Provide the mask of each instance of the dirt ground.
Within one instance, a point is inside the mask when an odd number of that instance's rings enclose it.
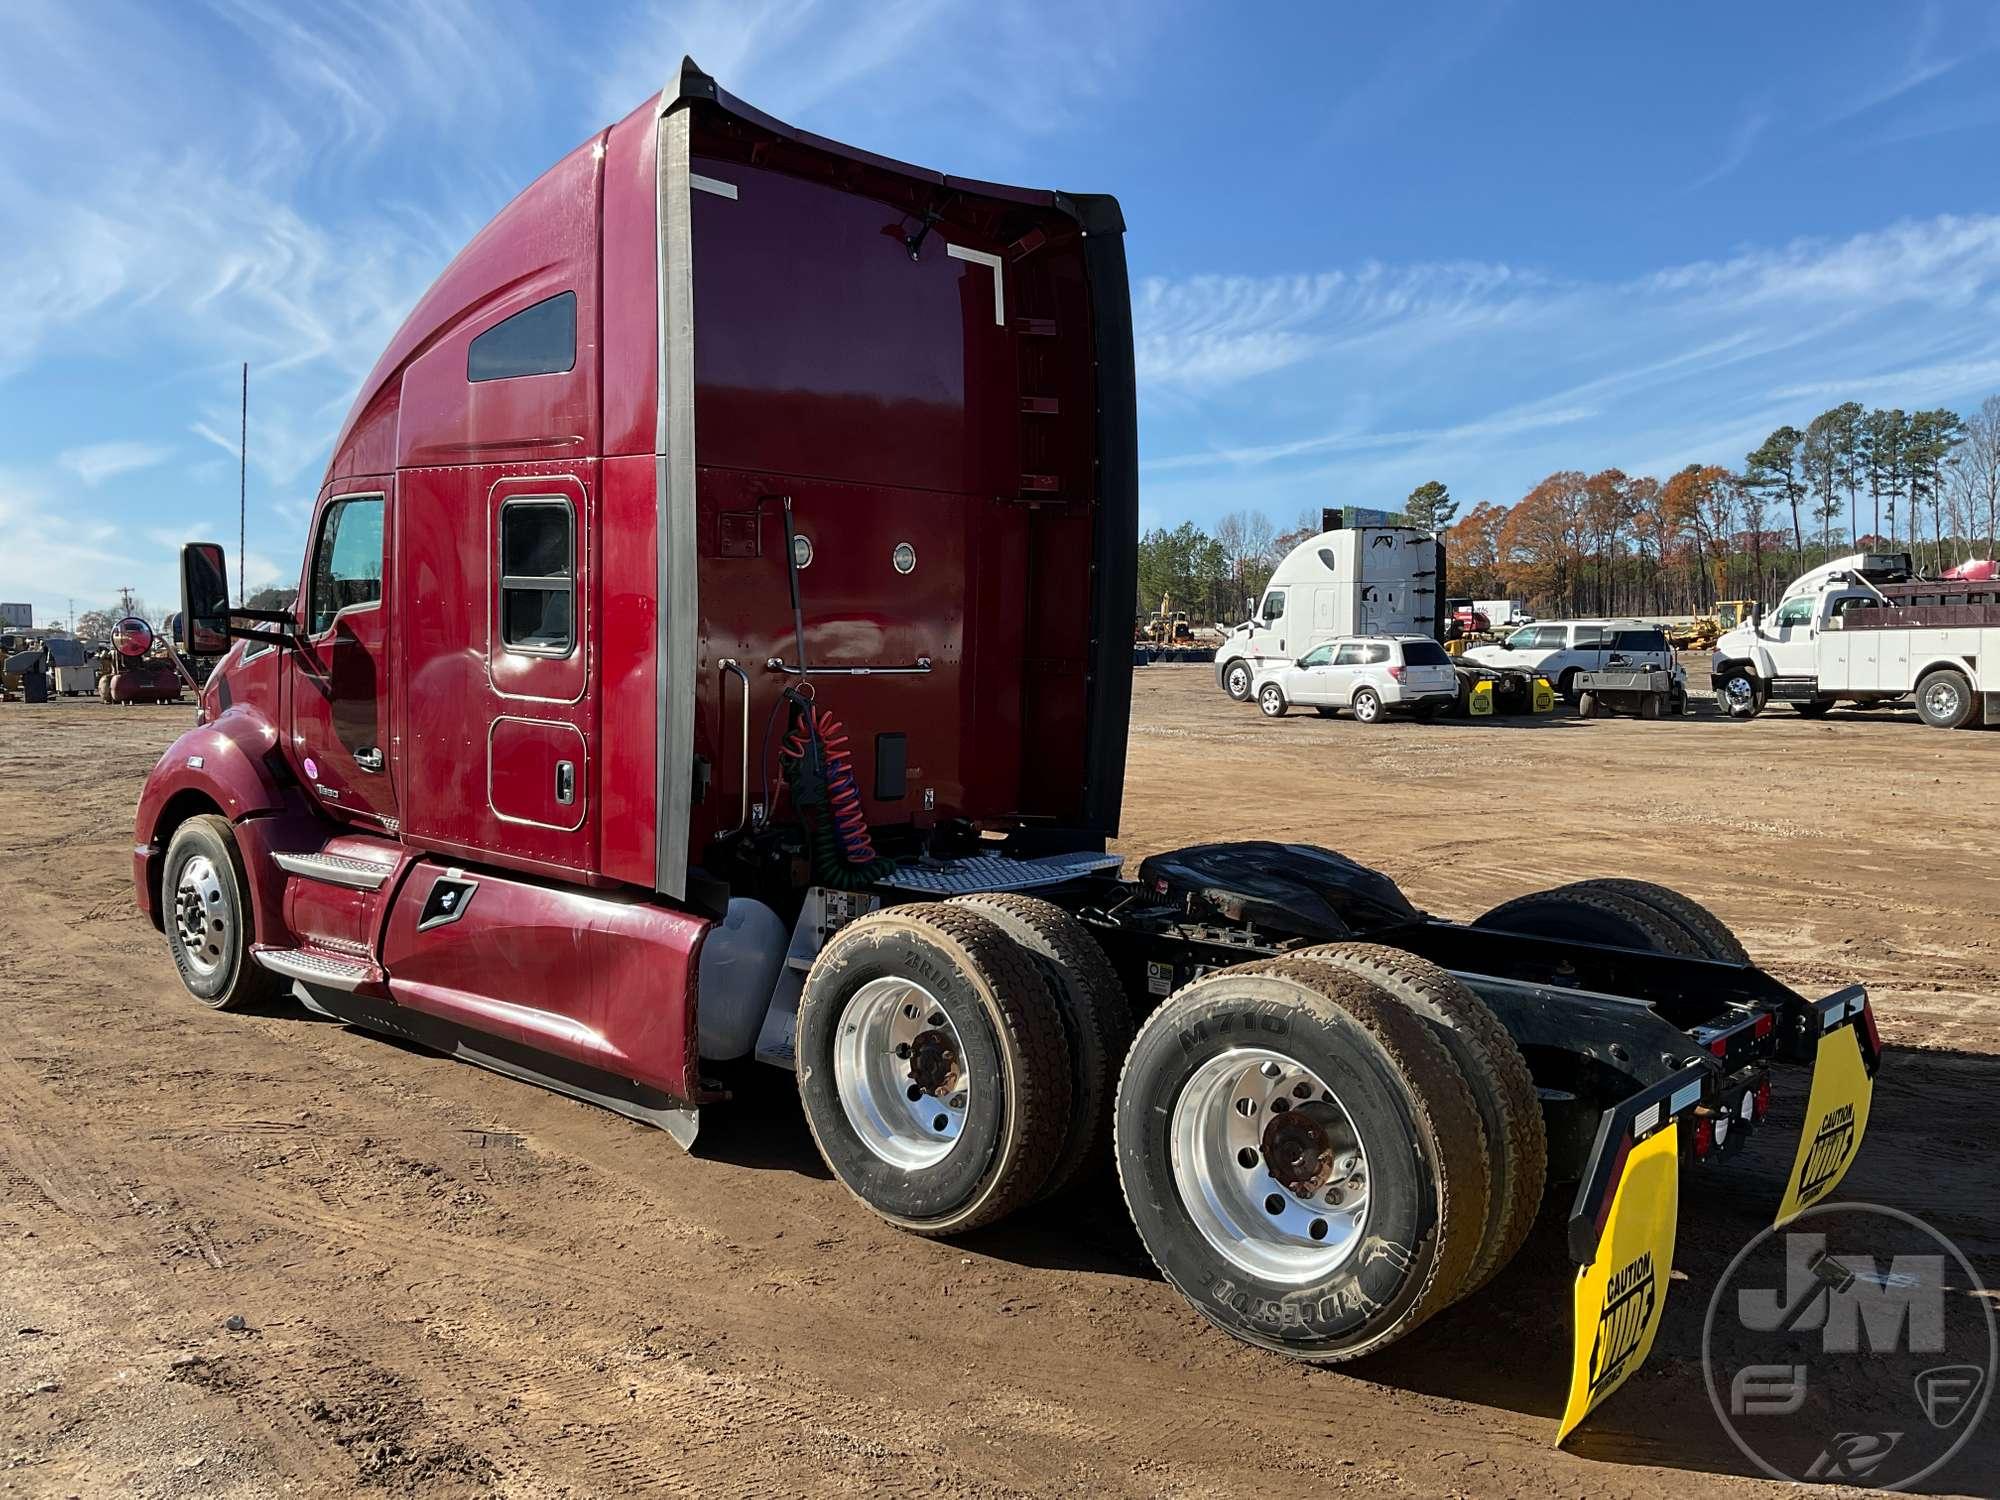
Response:
[[[1685,1192],[1673,1299],[1652,1361],[1562,1452],[1550,1447],[1566,1377],[1567,1273],[1555,1213],[1501,1278],[1385,1355],[1337,1371],[1305,1368],[1236,1345],[1201,1322],[1152,1271],[1113,1192],[1091,1194],[953,1244],[928,1243],[879,1224],[828,1177],[812,1148],[785,1075],[745,1070],[739,1100],[707,1112],[697,1153],[603,1111],[295,1012],[217,1016],[189,1001],[129,890],[131,813],[143,773],[190,712],[84,703],[0,706],[0,1486],[0,1496],[506,1495],[921,1493],[937,1495],[1672,1494],[1768,1490],[1711,1415],[1698,1364],[1706,1291],[1776,1204],[1790,1137],[1767,1131],[1738,1169]],[[1810,993],[1866,981],[1889,1045],[1866,1146],[1843,1195],[1913,1210],[1946,1232],[2000,1285],[2000,1156],[1991,1149],[2000,1070],[2000,733],[1936,733],[1904,714],[1768,715],[1752,723],[1541,720],[1370,726],[1298,715],[1273,723],[1221,697],[1202,666],[1138,672],[1123,846],[1130,855],[1197,839],[1255,836],[1322,842],[1387,870],[1427,909],[1466,917],[1515,894],[1595,873],[1661,879],[1712,905],[1779,976]],[[2000,1483],[2000,1415],[1931,1483],[1945,1491],[1991,1494]]]

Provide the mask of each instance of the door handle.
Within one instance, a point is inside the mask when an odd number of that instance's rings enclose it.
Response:
[[[570,760],[558,761],[555,768],[555,799],[558,804],[566,806],[573,804],[575,791],[574,765]]]
[[[380,772],[385,762],[380,748],[368,747],[355,752],[353,758],[358,767],[371,772]]]

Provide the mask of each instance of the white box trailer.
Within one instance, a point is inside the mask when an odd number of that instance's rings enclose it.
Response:
[[[1521,624],[1533,623],[1534,616],[1528,611],[1525,599],[1476,599],[1473,604],[1476,611],[1486,616],[1492,629],[1498,630]]]
[[[1443,626],[1443,548],[1432,533],[1405,526],[1362,526],[1320,533],[1299,544],[1279,562],[1252,618],[1233,628],[1214,657],[1218,683],[1238,701],[1247,699],[1257,674],[1268,665],[1294,661],[1314,647],[1344,635],[1424,635],[1439,639]]]

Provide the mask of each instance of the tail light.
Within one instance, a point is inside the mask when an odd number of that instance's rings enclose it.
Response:
[[[1861,1015],[1861,1022],[1865,1029],[1868,1041],[1868,1050],[1872,1056],[1879,1058],[1881,1054],[1881,1046],[1877,1024],[1871,1003],[1864,1002]]]
[[[1387,668],[1390,679],[1400,683],[1405,679],[1405,667],[1398,665],[1392,665]]]
[[[1694,1137],[1694,1152],[1697,1157],[1705,1157],[1715,1144],[1714,1124],[1711,1117],[1704,1115],[1695,1120]]]
[[[1770,1104],[1771,1087],[1769,1078],[1760,1081],[1755,1092],[1754,1105],[1754,1115],[1759,1121],[1767,1116]]]

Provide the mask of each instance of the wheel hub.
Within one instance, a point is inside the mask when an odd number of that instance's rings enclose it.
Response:
[[[945,1097],[956,1089],[959,1077],[959,1059],[954,1036],[940,1030],[923,1031],[909,1046],[909,1078],[923,1093],[935,1097]]]
[[[1331,1178],[1336,1158],[1328,1131],[1316,1115],[1331,1108],[1321,1102],[1283,1110],[1273,1115],[1262,1136],[1262,1154],[1271,1174],[1296,1197],[1309,1198],[1320,1192]]]
[[[187,962],[199,975],[210,976],[226,961],[232,939],[231,916],[217,869],[206,855],[196,855],[187,861],[179,873],[173,899],[176,939]]]
[[[1288,1055],[1268,1048],[1234,1048],[1202,1064],[1183,1086],[1172,1107],[1173,1170],[1177,1190],[1194,1227],[1217,1253],[1245,1271],[1280,1283],[1303,1286],[1322,1282],[1356,1252],[1366,1230],[1369,1202],[1367,1153],[1345,1108],[1316,1072]]]
[[[865,982],[847,1001],[836,1030],[832,1057],[835,1089],[846,1118],[863,1145],[876,1156],[904,1170],[920,1170],[940,1163],[956,1145],[974,1101],[962,1041],[954,1023],[928,989],[909,980],[890,976]]]

